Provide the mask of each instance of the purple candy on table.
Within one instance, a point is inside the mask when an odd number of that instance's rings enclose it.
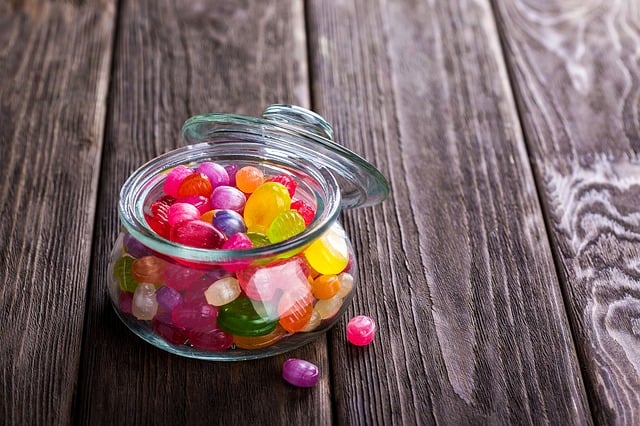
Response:
[[[214,214],[212,224],[221,231],[228,237],[238,233],[244,233],[247,229],[242,216],[234,210],[225,209],[223,210],[219,210]]]
[[[210,201],[212,209],[226,209],[233,210],[240,213],[243,210],[246,203],[246,197],[244,193],[235,187],[227,186],[221,186],[214,189],[211,196]]]
[[[219,164],[212,162],[201,162],[196,171],[203,174],[207,176],[211,184],[212,188],[229,185],[229,176],[227,171],[224,167]]]
[[[173,308],[182,302],[182,295],[176,290],[168,286],[163,286],[156,291],[156,299],[160,308],[162,308],[162,310],[170,312]]]
[[[284,380],[296,387],[312,387],[318,382],[319,376],[319,368],[314,364],[305,360],[292,358],[286,360],[283,366],[283,371],[282,373]]]

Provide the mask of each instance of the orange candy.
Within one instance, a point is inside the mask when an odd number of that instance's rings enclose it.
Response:
[[[263,172],[259,169],[255,167],[251,166],[245,166],[238,170],[235,176],[236,181],[236,185],[238,189],[247,194],[251,193],[259,186],[264,182],[264,176]]]
[[[341,286],[339,278],[335,275],[321,275],[316,278],[311,285],[312,292],[314,296],[318,299],[323,300],[329,299],[335,295],[339,292]]]
[[[201,220],[208,223],[212,223],[213,221],[213,217],[216,211],[217,210],[209,210],[201,215],[200,220]]]
[[[272,345],[278,342],[286,334],[286,330],[277,324],[276,327],[271,333],[261,336],[245,336],[233,335],[233,342],[238,348],[245,349],[261,349]]]
[[[207,176],[201,173],[195,173],[186,177],[180,186],[178,192],[178,197],[184,197],[198,195],[210,197],[213,191],[212,186]]]
[[[164,278],[163,274],[167,264],[167,262],[155,256],[145,256],[133,261],[131,268],[131,272],[134,279],[139,283],[163,284]]]

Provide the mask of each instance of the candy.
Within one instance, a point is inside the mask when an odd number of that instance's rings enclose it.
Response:
[[[199,164],[195,172],[201,173],[207,176],[213,189],[219,186],[224,186],[229,185],[229,175],[227,171],[224,167],[219,164],[212,162],[203,162]]]
[[[225,277],[211,284],[204,293],[207,303],[214,306],[220,306],[228,304],[240,296],[241,290],[237,279],[232,277]]]
[[[198,209],[193,205],[187,203],[177,202],[169,207],[167,216],[169,224],[172,228],[179,224],[183,222],[188,221],[199,219],[200,213]]]
[[[170,226],[168,222],[168,212],[170,204],[162,200],[159,200],[154,202],[150,205],[147,213],[145,213],[145,218],[151,229],[163,238],[168,238],[170,230]]]
[[[246,234],[252,243],[254,247],[259,247],[266,246],[270,244],[270,242],[267,236],[263,234],[255,232],[249,232]]]
[[[340,284],[340,288],[336,294],[339,297],[343,298],[347,296],[351,292],[354,285],[354,277],[347,272],[342,272],[338,277]]]
[[[210,210],[210,201],[208,197],[201,195],[188,195],[190,196],[181,197],[176,200],[177,203],[185,203],[190,204],[197,208],[200,214],[201,215],[205,213]]]
[[[205,272],[197,269],[190,268],[177,264],[168,264],[163,271],[163,280],[166,285],[180,291],[193,287],[202,279]]]
[[[314,309],[310,318],[308,322],[300,331],[303,332],[309,332],[314,330],[320,326],[322,321],[322,319],[319,313]]]
[[[349,342],[357,346],[364,346],[369,344],[374,340],[376,329],[376,325],[374,320],[368,316],[360,315],[351,319],[347,325],[346,335]]]
[[[241,215],[235,211],[227,209],[223,210],[219,210],[214,213],[212,224],[221,231],[228,237],[238,233],[245,232],[247,228]]]
[[[312,291],[314,296],[318,299],[329,299],[336,295],[339,290],[341,285],[338,276],[334,275],[321,275],[314,280],[311,286]]]
[[[188,336],[190,344],[196,348],[208,351],[222,351],[228,349],[233,343],[233,337],[219,328],[214,324],[210,324],[205,327],[188,331]]]
[[[247,235],[242,233],[236,233],[227,239],[223,245],[221,249],[230,250],[248,249],[253,247],[253,244]],[[242,269],[248,266],[252,263],[252,259],[245,259],[239,260],[226,262],[222,265],[224,269],[230,272],[234,272]]]
[[[333,226],[330,229],[312,243],[304,252],[304,254],[311,267],[322,274],[338,274],[346,268],[349,260],[349,252],[345,235],[341,228]]]
[[[171,312],[173,308],[182,303],[182,295],[176,290],[168,286],[163,286],[156,291],[156,299],[158,303],[159,308],[164,311]]]
[[[306,226],[309,226],[313,220],[315,216],[315,210],[310,206],[301,200],[296,200],[291,203],[291,209],[297,211],[303,218]]]
[[[278,306],[278,312],[280,316],[279,324],[286,330],[291,333],[297,332],[303,329],[307,324],[311,318],[313,311],[313,299],[305,296],[305,294],[287,292],[281,296]]]
[[[120,311],[130,316],[132,313],[133,293],[121,291],[118,297],[118,306]]]
[[[122,291],[129,292],[134,292],[138,284],[132,274],[132,266],[135,260],[134,258],[127,256],[123,256],[116,261],[113,268],[113,274],[118,282],[119,287]]]
[[[304,231],[306,227],[304,219],[296,210],[288,210],[277,215],[270,224],[267,235],[271,243],[277,243],[288,239]]]
[[[232,302],[220,307],[217,320],[219,327],[229,333],[242,336],[259,336],[271,333],[275,328],[277,324],[277,319],[273,319],[266,315],[262,315],[257,311],[263,311],[265,307],[260,307],[258,302],[252,302],[248,297],[240,296]]]
[[[158,304],[155,297],[155,287],[153,284],[143,283],[136,288],[133,297],[131,311],[136,318],[140,320],[151,320],[157,312],[158,308]]]
[[[233,341],[236,346],[241,349],[254,350],[265,348],[273,345],[276,343],[286,335],[286,331],[281,326],[277,325],[274,330],[267,334],[259,336],[249,336],[233,335]]]
[[[215,323],[218,312],[217,308],[207,303],[191,302],[184,302],[173,308],[171,315],[172,321],[176,326],[187,329],[193,329],[202,328]]]
[[[336,315],[342,306],[343,302],[341,298],[337,296],[332,297],[332,298],[324,300],[319,300],[315,305],[314,309],[318,312],[320,316],[323,320],[331,318]]]
[[[265,234],[274,218],[283,212],[289,210],[291,200],[288,191],[283,185],[276,182],[268,182],[259,186],[251,195],[247,200],[244,210],[244,217],[246,226],[250,232],[259,232]]]
[[[143,283],[162,284],[164,279],[163,276],[164,270],[168,264],[166,261],[154,256],[145,256],[134,261],[131,266],[131,272],[134,279],[139,283]]]
[[[193,173],[185,178],[178,188],[178,198],[192,196],[201,196],[208,197],[212,194],[213,188],[207,176],[201,173]]]
[[[235,181],[237,188],[243,192],[248,194],[254,192],[264,181],[264,176],[263,172],[259,169],[255,167],[251,166],[246,166],[239,169],[235,175]]]
[[[316,385],[319,379],[319,370],[316,365],[308,361],[294,358],[290,358],[284,362],[282,375],[284,380],[296,387],[311,387]]]
[[[290,196],[293,197],[296,191],[297,186],[297,182],[290,175],[284,174],[279,174],[267,180],[267,182],[276,182],[281,184],[285,186],[288,191]]]
[[[165,194],[169,195],[175,198],[179,197],[179,190],[181,185],[186,178],[195,173],[192,169],[186,166],[182,165],[178,165],[170,171],[165,180],[163,187]]]
[[[228,185],[232,186],[236,186],[236,182],[235,178],[236,174],[239,169],[238,165],[236,164],[229,164],[224,166],[229,178],[229,182]]]
[[[156,314],[151,323],[151,328],[161,337],[168,342],[174,345],[184,345],[188,338],[186,330],[177,326],[172,322],[170,314],[167,312]]]
[[[181,244],[199,248],[216,249],[221,248],[226,238],[222,232],[217,229],[211,224],[198,220],[193,220],[180,223],[171,229],[170,239],[175,242]]]
[[[145,246],[140,242],[128,233],[125,233],[123,242],[125,249],[130,256],[137,258],[146,256],[152,254],[151,250]]]
[[[214,189],[210,199],[210,204],[212,209],[227,209],[242,212],[245,206],[246,200],[246,196],[237,188],[229,186],[221,186]]]

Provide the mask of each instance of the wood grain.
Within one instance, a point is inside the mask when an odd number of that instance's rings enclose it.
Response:
[[[85,297],[98,182],[98,170],[94,167],[100,160],[102,146],[114,22],[114,4],[110,1],[87,1],[80,4],[63,4],[47,1],[31,2],[0,2],[0,151],[3,161],[0,177],[0,334],[0,424],[65,424],[69,422],[79,363],[85,307]]]
[[[335,1],[310,1],[308,15],[314,108],[334,123],[340,140],[378,165],[391,180],[393,196],[380,207],[346,213],[345,222],[359,254],[362,283],[350,314],[365,313],[378,319],[379,337],[370,348],[355,348],[344,345],[341,328],[332,341],[331,362],[342,370],[335,378],[336,419],[345,424],[458,424],[481,423],[514,424],[588,424],[591,418],[550,249],[490,4],[486,1]]]
[[[595,416],[600,424],[640,424],[640,275],[638,259],[640,253],[640,158],[640,125],[638,120],[640,91],[640,69],[637,46],[640,41],[640,9],[637,2],[551,1],[542,2],[512,0],[494,2],[528,142],[568,303],[568,309]]]
[[[91,286],[88,303],[86,334],[76,406],[76,423],[83,424],[271,424],[278,421],[293,424],[328,424],[331,418],[329,393],[330,379],[326,346],[324,338],[288,355],[307,359],[319,365],[324,373],[321,382],[311,390],[297,389],[287,385],[279,375],[286,355],[259,361],[236,363],[213,363],[179,358],[156,349],[140,340],[120,324],[107,300],[107,260],[119,228],[116,211],[118,190],[129,173],[150,159],[181,144],[178,138],[181,125],[190,115],[214,111],[259,114],[270,102],[309,104],[303,8],[301,2],[225,1],[212,3],[203,1],[122,1],[114,57],[113,78],[102,168],[96,235],[93,247]]]

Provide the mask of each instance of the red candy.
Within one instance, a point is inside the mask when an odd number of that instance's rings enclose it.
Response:
[[[215,249],[221,248],[226,239],[225,235],[211,224],[200,220],[193,220],[180,223],[171,229],[170,238],[173,242],[198,248]]]
[[[276,182],[281,184],[285,186],[288,191],[290,196],[293,197],[296,191],[297,187],[297,183],[290,175],[284,174],[279,174],[267,180],[267,182]]]
[[[312,207],[306,204],[303,200],[298,200],[291,203],[291,209],[298,211],[303,218],[307,227],[313,220],[315,216],[315,212]]]

